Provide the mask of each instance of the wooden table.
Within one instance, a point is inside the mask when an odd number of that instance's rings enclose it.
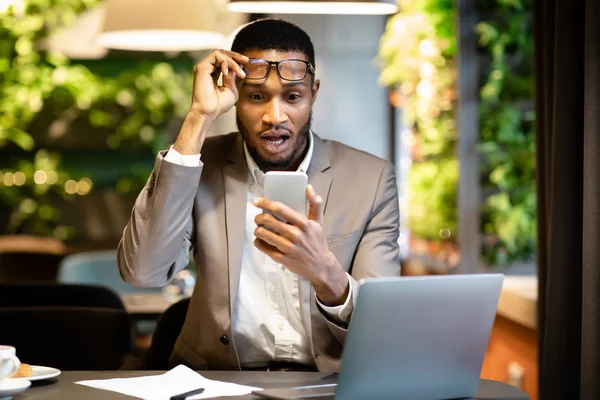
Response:
[[[538,355],[537,308],[538,280],[536,276],[506,276],[504,280],[501,294],[498,303],[497,314],[491,334],[482,369],[481,377],[509,383],[520,387],[530,396],[531,400],[538,400]]]
[[[162,371],[65,371],[56,379],[36,383],[20,394],[13,397],[13,400],[27,400],[31,399],[48,400],[81,399],[89,400],[114,399],[133,399],[133,397],[127,396],[114,392],[96,389],[73,383],[82,380],[87,380],[134,377],[153,375],[163,373]],[[305,385],[334,383],[337,374],[305,372],[275,372],[200,371],[205,378],[264,388],[272,388]],[[528,400],[528,396],[520,390],[502,383],[482,379],[476,399],[501,400]],[[254,395],[236,397],[236,399],[258,399]],[[373,399],[377,398],[375,393]]]

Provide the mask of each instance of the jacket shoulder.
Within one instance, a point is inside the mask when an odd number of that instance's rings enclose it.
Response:
[[[374,155],[334,140],[328,140],[322,139],[323,143],[327,151],[331,166],[335,169],[339,168],[348,169],[360,169],[366,171],[375,170],[381,172],[382,169],[389,168],[394,169],[393,164],[389,161]]]

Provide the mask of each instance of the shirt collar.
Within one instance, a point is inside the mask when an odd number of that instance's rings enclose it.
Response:
[[[251,184],[252,188],[256,188],[256,185],[263,186],[264,178],[264,172],[260,170],[260,169],[249,153],[245,140],[243,146],[246,158],[248,168],[250,175],[252,179]],[[309,141],[309,145],[307,153],[305,157],[299,166],[297,170],[299,172],[307,173],[309,167],[311,162],[313,153],[314,145],[313,133],[309,129],[309,133],[308,137]]]

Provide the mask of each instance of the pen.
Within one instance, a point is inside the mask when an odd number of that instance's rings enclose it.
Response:
[[[183,393],[171,396],[169,400],[185,400],[187,397],[203,393],[205,389],[203,388],[200,388],[193,390]]]

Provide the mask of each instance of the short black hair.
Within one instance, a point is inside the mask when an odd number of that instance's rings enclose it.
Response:
[[[231,50],[238,53],[254,49],[261,50],[274,50],[287,52],[292,51],[298,51],[304,53],[307,57],[309,62],[315,67],[315,61],[314,48],[311,40],[307,33],[297,26],[289,22],[279,19],[265,18],[261,18],[244,26],[237,34],[232,44]]]

